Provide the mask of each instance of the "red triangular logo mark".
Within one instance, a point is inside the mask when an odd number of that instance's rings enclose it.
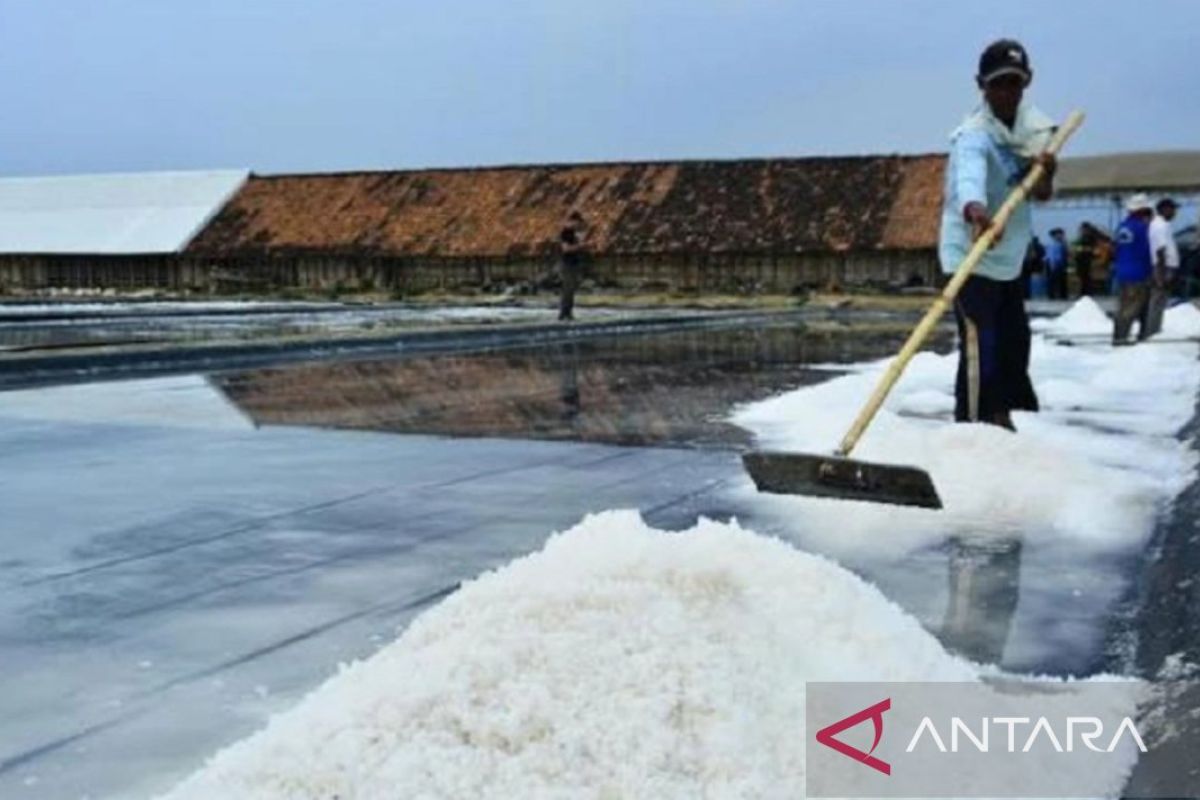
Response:
[[[882,714],[891,708],[890,697],[878,703],[819,730],[816,734],[816,741],[873,769],[890,776],[891,765],[871,755],[879,743],[883,732]],[[869,719],[872,720],[874,728],[874,740],[869,751],[864,752],[834,738],[838,734]]]

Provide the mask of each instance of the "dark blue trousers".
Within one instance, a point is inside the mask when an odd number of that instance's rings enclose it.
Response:
[[[1038,402],[1029,374],[1031,335],[1024,304],[1023,292],[1020,280],[998,281],[980,276],[970,276],[954,303],[959,336],[959,360],[955,390],[956,400],[955,419],[961,422],[994,422],[996,416],[1015,410],[1038,411]]]

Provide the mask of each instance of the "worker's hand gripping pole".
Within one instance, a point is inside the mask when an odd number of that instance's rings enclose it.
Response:
[[[1044,174],[1044,167],[1040,161],[1035,163],[1024,179],[1009,195],[992,219],[992,223],[979,237],[939,296],[919,323],[880,380],[876,388],[842,440],[835,454],[844,457],[849,455],[872,420],[907,365],[952,303],[965,282],[1005,225],[1013,212],[1027,197]],[[1045,151],[1056,156],[1067,140],[1082,124],[1084,117],[1081,111],[1073,111],[1056,131]]]

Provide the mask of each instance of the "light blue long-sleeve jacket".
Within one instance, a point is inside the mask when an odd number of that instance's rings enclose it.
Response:
[[[945,177],[944,198],[939,247],[939,258],[943,272],[953,274],[972,245],[972,229],[963,217],[963,208],[969,201],[981,202],[993,216],[1014,186],[1018,184],[1029,166],[1032,156],[1041,150],[1053,129],[1053,123],[1037,109],[1021,105],[1015,125],[1010,129],[994,117],[985,105],[953,133]],[[1023,259],[1032,234],[1032,213],[1028,203],[1022,203],[1011,216],[1000,240],[980,261],[972,273],[996,280],[1014,280],[1020,275]]]

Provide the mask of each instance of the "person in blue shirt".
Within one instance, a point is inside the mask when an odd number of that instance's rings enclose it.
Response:
[[[1065,231],[1061,228],[1056,228],[1050,231],[1050,241],[1046,249],[1047,253],[1046,260],[1049,274],[1048,281],[1048,294],[1050,299],[1068,300],[1067,276],[1068,272],[1068,247],[1065,236]]]
[[[1154,215],[1152,204],[1147,196],[1139,193],[1131,197],[1126,204],[1128,215],[1118,228],[1115,237],[1116,252],[1114,262],[1114,273],[1119,286],[1120,297],[1118,310],[1114,322],[1113,344],[1118,345],[1130,344],[1128,337],[1134,321],[1138,321],[1138,341],[1143,340],[1150,335],[1149,316],[1150,284],[1154,269],[1149,234],[1149,227]]]
[[[953,274],[975,241],[990,225],[993,214],[1036,161],[1044,164],[1046,172],[1032,194],[1041,201],[1051,197],[1056,160],[1044,151],[1056,126],[1045,114],[1022,100],[1033,74],[1025,48],[1015,40],[1003,39],[990,44],[981,55],[976,79],[983,103],[953,132],[946,174],[938,256],[944,273]],[[1028,204],[1023,204],[1010,216],[1007,226],[963,286],[955,303],[960,352],[955,391],[957,421],[990,423],[1014,430],[1012,410],[1037,411],[1038,401],[1028,373],[1031,339],[1020,277],[1023,259],[1032,235],[1032,217]]]

